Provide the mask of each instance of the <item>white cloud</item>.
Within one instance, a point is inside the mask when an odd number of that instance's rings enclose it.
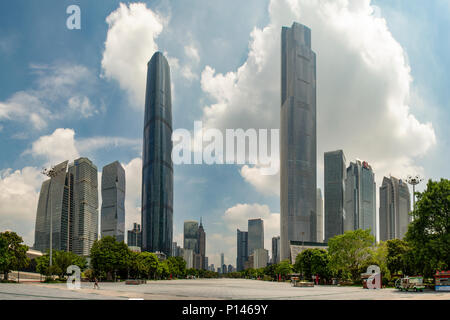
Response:
[[[40,187],[44,177],[37,168],[30,167],[26,167],[21,170],[16,170],[8,169],[0,171],[0,232],[7,230],[12,230],[22,236],[27,245],[32,246],[34,242],[34,236],[35,218]]]
[[[141,196],[142,174],[142,158],[133,158],[130,162],[126,164],[122,164],[125,170],[126,178],[126,186],[125,209],[125,222],[126,230],[132,229],[133,223],[137,222],[137,223],[141,224]]]
[[[187,45],[184,47],[184,51],[187,57],[193,61],[194,63],[198,63],[200,61],[200,57],[197,49],[192,43],[191,45]]]
[[[68,104],[69,108],[80,113],[80,116],[84,118],[88,118],[99,112],[95,109],[95,108],[91,103],[88,97],[84,96],[80,97],[81,96],[73,96],[75,97],[71,97],[68,101]]]
[[[147,64],[154,53],[158,48],[155,40],[162,31],[164,23],[164,18],[146,7],[145,3],[132,3],[128,5],[121,3],[119,7],[106,18],[109,27],[105,44],[105,49],[103,53],[102,66],[103,72],[106,78],[117,80],[121,88],[127,91],[133,106],[140,108],[144,108]]]
[[[223,128],[278,128],[280,107],[280,38],[282,26],[291,26],[294,21],[307,25],[312,31],[312,46],[317,55],[317,109],[318,163],[323,162],[323,152],[342,148],[348,161],[357,157],[369,161],[374,168],[378,182],[389,173],[401,177],[421,169],[414,165],[414,159],[427,153],[436,142],[434,130],[431,123],[420,123],[409,110],[412,78],[409,65],[405,58],[405,52],[389,31],[384,19],[375,14],[369,0],[327,1],[281,0],[270,2],[269,8],[270,22],[265,28],[254,28],[250,35],[248,59],[236,70],[225,74],[217,73],[210,65],[204,68],[201,79],[202,88],[215,102],[204,108],[203,117],[205,127]],[[258,171],[243,167],[241,171],[242,176],[259,190],[269,194],[275,194],[273,181],[268,177],[258,177]]]

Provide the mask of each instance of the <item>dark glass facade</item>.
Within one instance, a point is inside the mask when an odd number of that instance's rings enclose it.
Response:
[[[248,259],[248,232],[246,231],[241,231],[237,228],[237,254],[236,265],[237,271],[241,271],[244,270],[244,264]]]
[[[343,234],[344,230],[344,220],[345,214],[344,205],[346,170],[346,160],[342,150],[325,152],[324,157],[324,193],[325,203],[324,207],[325,211],[325,243],[334,236]]]
[[[311,31],[308,27],[294,22],[292,27],[283,27],[281,38],[281,103],[280,126],[280,197],[281,261],[290,257],[289,241],[316,241],[316,119],[316,55],[311,49]]]
[[[263,249],[264,247],[264,221],[261,219],[249,219],[248,222],[248,255],[249,255],[253,254],[254,250],[259,249]]]
[[[143,150],[142,189],[142,250],[152,252],[160,251],[170,257],[171,253],[173,227],[173,165],[171,156],[172,148],[172,115],[170,69],[167,60],[160,52],[155,52],[148,64],[145,110]]]

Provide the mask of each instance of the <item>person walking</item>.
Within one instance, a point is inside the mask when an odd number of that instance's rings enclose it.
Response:
[[[94,281],[94,289],[97,289],[95,288],[99,289],[98,280],[95,276]]]

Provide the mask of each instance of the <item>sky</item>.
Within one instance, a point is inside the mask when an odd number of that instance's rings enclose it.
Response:
[[[317,184],[323,191],[323,152],[343,148],[348,163],[356,158],[367,160],[375,170],[378,212],[378,189],[384,176],[392,175],[404,179],[410,174],[419,174],[426,179],[449,178],[450,96],[450,45],[445,32],[450,28],[450,3],[444,0],[427,1],[415,0],[323,0],[175,1],[164,0],[135,2],[107,1],[46,0],[42,1],[18,0],[0,2],[0,231],[13,230],[19,233],[28,245],[33,246],[36,210],[40,187],[45,177],[39,172],[45,167],[82,156],[89,157],[98,168],[100,182],[102,166],[118,160],[126,169],[126,228],[130,229],[133,222],[140,222],[141,162],[146,70],[147,63],[155,51],[161,51],[168,59],[171,71],[173,127],[193,131],[195,121],[202,121],[205,128],[230,129],[279,128],[280,94],[280,38],[282,26],[291,26],[294,21],[304,24],[312,30],[312,48],[317,56]],[[219,265],[220,253],[224,251],[226,264],[236,264],[236,229],[247,230],[247,219],[264,218],[265,248],[271,251],[271,237],[279,235],[279,175],[262,175],[255,165],[181,164],[174,167],[174,240],[182,245],[183,221],[202,218],[207,240],[206,251],[210,263]],[[74,4],[81,8],[81,30],[70,30],[66,27],[67,7]],[[417,190],[426,187],[423,181]]]

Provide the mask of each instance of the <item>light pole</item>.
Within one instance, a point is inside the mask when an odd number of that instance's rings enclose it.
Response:
[[[420,183],[423,179],[419,175],[413,176],[409,175],[407,178],[407,183],[412,185],[413,187],[413,210],[415,210],[415,186]]]
[[[52,239],[52,235],[53,231],[52,226],[52,196],[50,195],[51,191],[52,180],[62,171],[66,169],[65,168],[57,169],[55,165],[49,169],[43,168],[42,173],[50,178],[48,197],[50,197],[50,245],[49,243],[50,249],[50,257],[49,266],[52,267],[52,245],[53,247]]]

